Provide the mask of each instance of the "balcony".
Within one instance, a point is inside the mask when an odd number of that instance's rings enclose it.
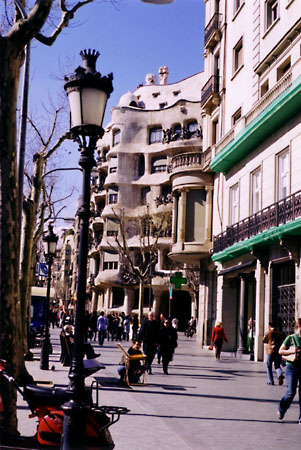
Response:
[[[220,41],[221,37],[221,31],[222,15],[218,13],[215,13],[205,28],[204,39],[204,48],[213,48],[216,44],[216,43]]]
[[[227,227],[226,231],[218,235],[214,236],[213,247],[213,254],[226,250],[227,248],[245,240],[249,239],[274,227],[280,227],[289,223],[301,217],[301,191],[299,191],[273,204],[253,215],[231,226]],[[272,237],[266,236],[271,239],[277,237],[281,237],[279,232],[278,236],[276,229]],[[285,227],[281,231],[282,234],[286,232]],[[249,251],[249,246],[246,245],[246,251]],[[262,237],[259,243],[263,242]],[[301,234],[301,229],[298,233]]]
[[[190,170],[202,170],[205,164],[206,158],[205,159],[206,153],[194,152],[192,153],[182,153],[177,155],[172,158],[171,163],[171,167],[170,172],[173,174],[181,172],[186,172]]]
[[[220,95],[219,95],[221,83],[221,77],[220,77],[216,75],[212,75],[207,82],[203,87],[201,93],[201,105],[204,109],[206,113],[206,114],[210,114],[212,109],[220,104]]]

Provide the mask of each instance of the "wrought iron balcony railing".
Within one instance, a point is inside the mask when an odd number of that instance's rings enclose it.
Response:
[[[222,15],[218,13],[215,13],[205,28],[204,39],[204,46],[206,47],[211,39],[214,33],[221,30]]]
[[[216,75],[212,75],[207,82],[203,87],[201,93],[201,105],[203,106],[206,101],[214,94],[218,94],[220,89],[220,77]]]
[[[218,235],[214,236],[213,243],[213,253],[217,253],[238,242],[242,241],[258,234],[273,227],[282,225],[301,217],[301,190],[267,207],[255,214],[231,226],[227,227],[226,231]]]
[[[208,24],[206,25],[205,30],[204,41],[204,45],[205,47],[210,43],[211,39],[216,32],[220,32],[221,28],[222,19],[222,15],[218,13],[215,13],[211,18]]]

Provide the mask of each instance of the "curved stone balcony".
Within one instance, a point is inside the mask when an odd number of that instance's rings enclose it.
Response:
[[[182,153],[177,155],[172,158],[171,163],[171,173],[173,174],[189,170],[202,170],[204,166],[205,162],[205,154],[200,152],[192,152],[190,153]]]
[[[173,261],[180,262],[190,264],[199,264],[201,260],[208,257],[210,253],[212,246],[212,241],[207,240],[203,242],[178,242],[172,245],[171,251],[167,256]]]

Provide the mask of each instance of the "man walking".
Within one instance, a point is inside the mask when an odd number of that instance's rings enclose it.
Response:
[[[159,341],[159,327],[158,323],[154,319],[154,314],[151,310],[148,315],[148,319],[145,320],[142,325],[139,334],[139,340],[143,341],[143,353],[147,356],[146,363],[146,369],[150,375],[152,372],[151,365],[153,361],[155,355],[157,351],[157,345]]]
[[[107,319],[105,316],[104,312],[102,311],[97,321],[98,339],[99,345],[103,345],[104,340],[107,328]]]

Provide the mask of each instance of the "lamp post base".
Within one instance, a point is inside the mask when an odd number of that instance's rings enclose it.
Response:
[[[42,337],[41,348],[40,367],[41,370],[49,370],[49,363],[50,345],[50,341],[49,337],[45,336]]]
[[[64,426],[63,430],[61,450],[84,450],[86,447],[86,419],[89,408],[87,405],[79,401],[70,400],[70,401],[61,406],[64,412]]]

